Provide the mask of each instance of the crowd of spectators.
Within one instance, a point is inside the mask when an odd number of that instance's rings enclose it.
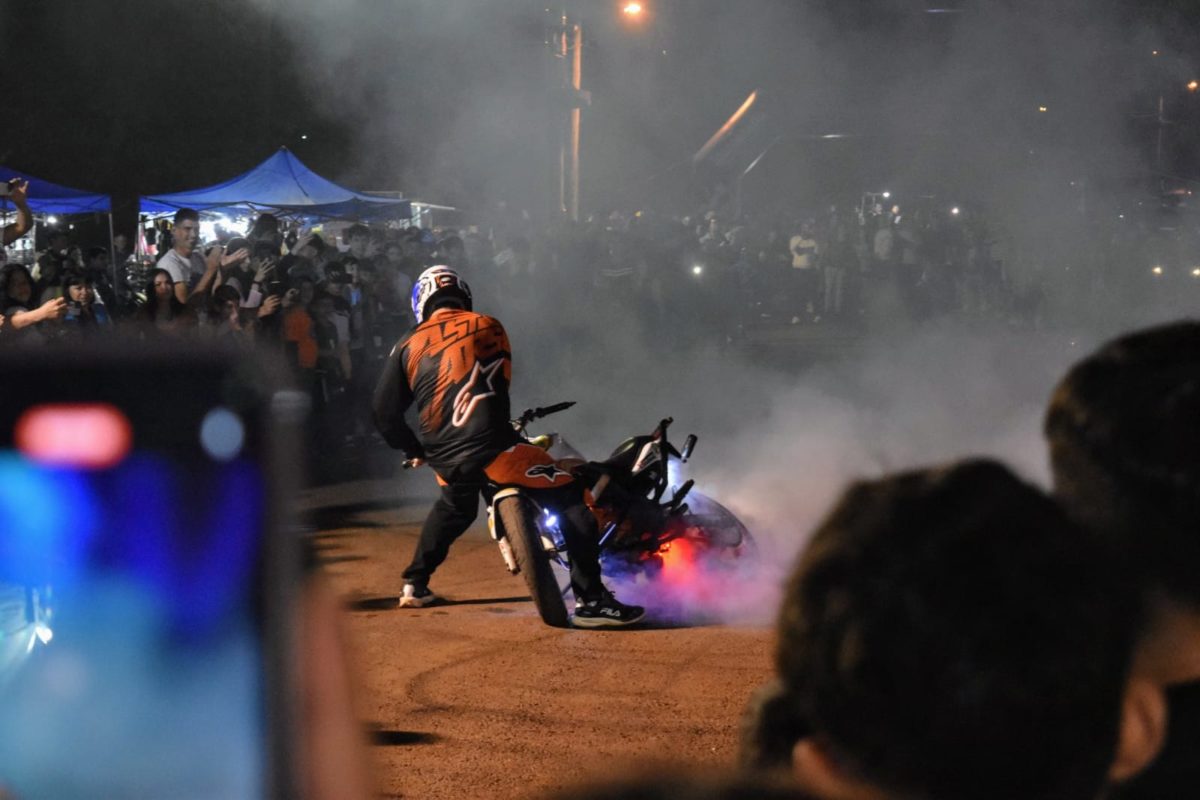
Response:
[[[1124,336],[1074,366],[1053,393],[1045,423],[1055,486],[1051,494],[1025,483],[996,461],[978,460],[894,474],[850,486],[814,533],[788,582],[778,620],[775,678],[750,703],[742,760],[753,776],[715,789],[659,779],[613,788],[611,796],[759,796],[839,798],[1034,798],[1080,800],[1190,797],[1199,780],[1192,752],[1200,675],[1200,538],[1200,427],[1200,324],[1182,323]],[[248,235],[202,244],[196,211],[176,213],[171,236],[135,294],[111,281],[106,253],[74,251],[63,236],[52,236],[33,269],[10,263],[0,270],[1,340],[46,346],[90,336],[197,338],[275,350],[290,362],[322,419],[313,451],[370,437],[366,402],[379,362],[413,321],[408,299],[413,278],[428,264],[446,263],[480,285],[502,318],[550,314],[563,325],[628,321],[653,326],[684,311],[726,340],[766,318],[788,327],[858,316],[881,306],[916,319],[936,313],[1009,313],[1014,297],[983,221],[964,221],[948,232],[938,220],[839,212],[784,228],[723,227],[718,218],[665,220],[636,214],[533,234],[520,230],[443,232],[350,225],[337,241],[261,214]],[[588,308],[553,302],[556,292],[580,293],[587,286]],[[30,229],[26,212],[3,232],[5,245]]]

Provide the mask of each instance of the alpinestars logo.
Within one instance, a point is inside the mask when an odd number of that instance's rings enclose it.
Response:
[[[533,478],[541,477],[546,479],[553,484],[559,475],[568,476],[572,473],[562,469],[555,464],[545,464],[543,465],[537,465],[528,469],[525,473],[526,477]]]
[[[455,397],[451,422],[453,427],[464,427],[477,405],[484,399],[495,395],[494,379],[497,372],[503,364],[503,358],[497,358],[493,362],[482,368],[479,362],[475,363],[467,382]]]

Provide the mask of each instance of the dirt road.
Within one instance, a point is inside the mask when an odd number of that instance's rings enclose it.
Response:
[[[401,572],[411,554],[429,500],[413,496],[430,490],[419,477],[310,491],[304,500],[320,532],[318,544],[325,569],[349,606],[348,626],[362,682],[361,716],[372,731],[381,796],[442,800],[469,798],[524,798],[591,778],[661,764],[715,767],[734,763],[738,721],[749,692],[770,674],[771,631],[765,626],[683,625],[658,619],[637,630],[585,631],[551,629],[541,623],[519,580],[506,572],[497,549],[479,523],[457,543],[431,585],[448,602],[421,610],[396,608]]]

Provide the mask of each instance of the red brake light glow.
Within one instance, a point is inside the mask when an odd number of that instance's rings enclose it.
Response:
[[[92,469],[103,469],[116,465],[129,453],[133,439],[132,426],[124,414],[114,406],[106,404],[53,404],[36,406],[24,412],[17,422],[14,431],[15,444],[20,452],[31,460],[50,465]]]

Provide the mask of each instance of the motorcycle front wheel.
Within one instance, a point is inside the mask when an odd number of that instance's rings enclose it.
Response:
[[[568,615],[561,591],[536,523],[537,509],[525,498],[518,496],[509,496],[498,501],[496,510],[522,576],[543,622],[551,627],[567,627]]]

